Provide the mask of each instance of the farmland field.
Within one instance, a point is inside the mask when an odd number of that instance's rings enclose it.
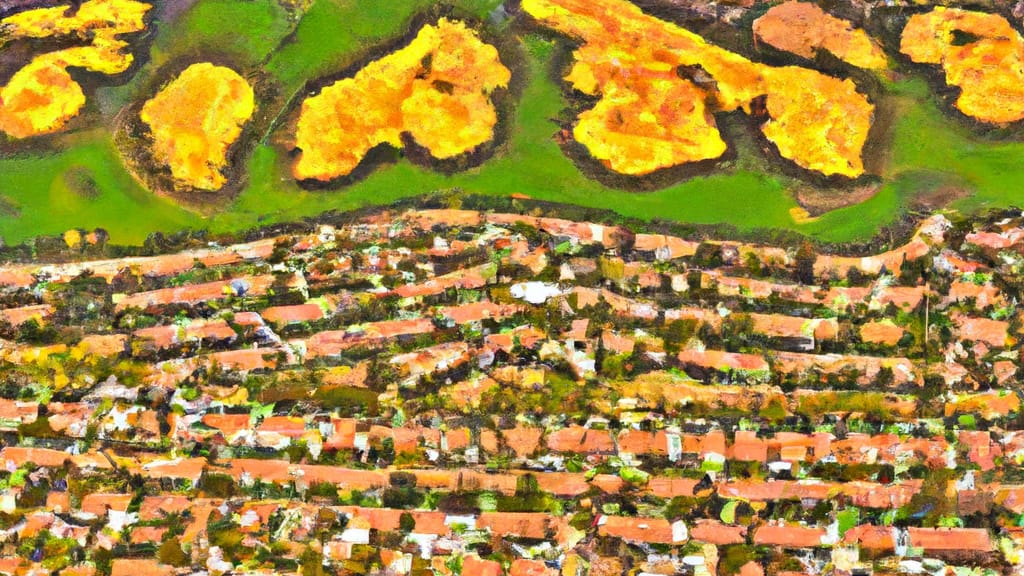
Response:
[[[735,159],[719,163],[712,172],[677,181],[648,192],[613,188],[585,175],[554,139],[566,117],[567,93],[557,78],[568,45],[508,21],[493,23],[497,0],[463,0],[455,3],[455,12],[491,22],[492,31],[515,39],[519,93],[513,96],[507,135],[490,160],[464,171],[446,175],[398,157],[375,168],[366,177],[316,190],[303,189],[290,177],[291,161],[280,141],[286,137],[284,126],[308,82],[340,73],[369,59],[365,47],[394,41],[407,32],[413,18],[435,4],[424,0],[387,2],[328,0],[298,2],[201,0],[165,21],[158,12],[143,67],[121,85],[101,86],[86,105],[87,126],[0,156],[0,192],[6,208],[0,219],[0,237],[13,244],[40,234],[58,234],[71,227],[103,227],[120,243],[140,243],[149,233],[195,227],[223,233],[316,215],[325,210],[346,210],[439,190],[460,189],[469,193],[500,196],[518,192],[539,199],[609,209],[630,217],[732,225],[739,229],[778,228],[793,230],[826,242],[863,241],[899,217],[925,189],[950,188],[950,207],[966,211],[1019,204],[1015,186],[1024,157],[1024,145],[1010,138],[989,139],[946,113],[923,76],[901,73],[883,81],[886,101],[895,112],[880,161],[879,189],[865,201],[809,218],[799,216],[793,191],[805,184],[768,161],[739,126]],[[199,215],[146,192],[119,162],[109,132],[97,127],[112,123],[127,104],[152,95],[168,77],[166,71],[173,62],[203,58],[228,63],[263,84],[270,101],[262,104],[260,134],[242,159],[244,176],[239,193],[214,212]],[[89,198],[73,192],[64,184],[64,171],[83,168],[90,173],[97,189]],[[847,193],[846,187],[826,188],[820,193],[835,198]]]

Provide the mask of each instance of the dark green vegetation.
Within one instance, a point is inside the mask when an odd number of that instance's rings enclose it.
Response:
[[[520,54],[502,56],[524,58],[523,92],[516,103],[509,136],[495,156],[476,168],[449,177],[403,160],[378,167],[356,183],[318,191],[303,190],[292,180],[285,146],[287,113],[280,118],[275,132],[264,134],[246,160],[248,178],[240,194],[216,215],[206,219],[146,192],[123,168],[108,128],[124,107],[148,92],[176,62],[209,59],[233,65],[265,86],[271,99],[260,113],[272,116],[301,100],[306,83],[341,72],[366,59],[369,49],[405,34],[414,15],[437,3],[426,0],[315,0],[308,8],[282,0],[200,0],[170,22],[157,21],[148,61],[126,85],[100,88],[90,102],[92,129],[53,138],[23,153],[6,152],[0,162],[0,234],[8,244],[74,227],[107,229],[116,243],[140,243],[153,231],[169,232],[185,228],[208,228],[216,232],[241,230],[272,222],[294,220],[330,209],[346,210],[448,188],[495,196],[523,193],[539,199],[610,209],[631,217],[701,223],[729,223],[741,229],[785,227],[831,243],[866,239],[894,220],[922,194],[933,194],[930,209],[946,204],[965,211],[1019,204],[1016,186],[1024,160],[1024,143],[988,141],[944,114],[924,79],[911,76],[886,83],[886,99],[895,112],[880,191],[863,203],[829,212],[817,220],[797,222],[789,211],[798,206],[790,191],[805,184],[772,168],[751,142],[740,143],[737,158],[719,171],[650,193],[613,190],[583,175],[554,140],[567,101],[552,69],[564,48],[537,35],[525,34],[508,22],[492,24],[497,34],[520,35]],[[455,11],[494,23],[491,15],[501,0],[453,0]],[[67,182],[92,182],[85,194]],[[64,178],[68,170],[75,170],[75,178]]]

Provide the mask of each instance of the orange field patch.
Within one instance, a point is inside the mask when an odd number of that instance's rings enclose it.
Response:
[[[958,87],[962,90],[955,106],[963,113],[983,122],[994,123],[1016,122],[1024,118],[1024,39],[1001,15],[939,7],[930,12],[913,15],[902,32],[901,51],[917,63],[936,64],[943,66],[947,84]]]
[[[709,112],[742,110],[752,114],[754,101],[764,95],[768,118],[761,130],[785,158],[806,169],[828,175],[859,176],[864,172],[861,153],[872,123],[873,106],[850,80],[841,80],[801,67],[773,67],[760,64],[711,44],[698,35],[643,13],[637,5],[621,0],[523,0],[523,9],[541,23],[584,43],[574,53],[575,62],[566,79],[578,91],[603,98],[595,108],[581,116],[573,136],[613,171],[638,176],[687,162],[718,157],[726,150]]]
[[[850,22],[830,15],[814,3],[789,1],[773,7],[753,23],[754,34],[761,40],[774,47],[809,59],[813,58],[818,50],[828,51],[839,59],[854,66],[869,69],[883,69],[887,67],[887,58],[881,47],[871,39],[865,31],[854,27]]]

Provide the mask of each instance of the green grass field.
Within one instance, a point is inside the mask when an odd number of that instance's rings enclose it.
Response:
[[[304,191],[291,180],[286,152],[268,140],[257,145],[247,161],[248,181],[239,195],[216,215],[206,219],[147,192],[126,172],[104,124],[161,78],[158,72],[178,59],[220,58],[250,73],[263,69],[283,104],[310,81],[348,69],[374,46],[404,34],[413,15],[433,4],[427,0],[317,0],[305,13],[283,9],[275,0],[201,0],[173,22],[157,22],[148,63],[125,85],[99,89],[90,104],[97,126],[53,139],[53,152],[0,155],[0,235],[10,244],[41,234],[58,234],[71,227],[108,229],[115,243],[139,243],[153,231],[171,232],[184,228],[237,231],[272,222],[294,220],[332,209],[345,210],[450,188],[486,195],[527,194],[535,198],[613,210],[626,216],[700,223],[729,223],[741,229],[788,228],[824,241],[839,242],[866,239],[899,216],[911,197],[931,186],[957,186],[971,193],[951,206],[965,211],[1022,204],[1016,183],[1024,173],[1024,143],[986,141],[940,111],[924,79],[912,78],[889,84],[890,96],[899,108],[881,190],[867,202],[827,213],[816,220],[798,224],[789,213],[797,205],[788,189],[801,183],[781,173],[758,156],[750,143],[740,143],[739,156],[730,168],[646,194],[612,189],[584,176],[553,140],[555,121],[566,105],[561,86],[550,78],[555,45],[532,34],[521,39],[526,84],[516,104],[510,137],[490,160],[466,172],[447,176],[404,161],[380,167],[356,184],[323,191]],[[86,196],[66,185],[65,172],[72,168],[90,173],[98,193]],[[457,8],[482,19],[487,18],[501,0],[458,0]]]

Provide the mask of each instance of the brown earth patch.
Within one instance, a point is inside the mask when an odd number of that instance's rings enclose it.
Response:
[[[943,185],[924,192],[918,193],[911,201],[909,207],[914,210],[927,211],[932,211],[940,209],[959,199],[970,195],[970,191],[962,187],[951,185]]]
[[[801,186],[794,191],[795,200],[811,217],[816,217],[833,210],[861,203],[870,199],[881,189],[881,183],[873,183],[867,185],[838,190],[834,189],[825,189],[807,186]]]
[[[809,186],[802,186],[794,189],[794,197],[800,207],[807,212],[805,216],[815,218],[833,210],[862,203],[872,198],[882,187],[881,181],[869,185],[840,189],[826,189]],[[956,200],[969,196],[971,191],[963,187],[948,184],[934,187],[917,193],[910,199],[907,208],[913,211],[930,212],[944,208]]]

